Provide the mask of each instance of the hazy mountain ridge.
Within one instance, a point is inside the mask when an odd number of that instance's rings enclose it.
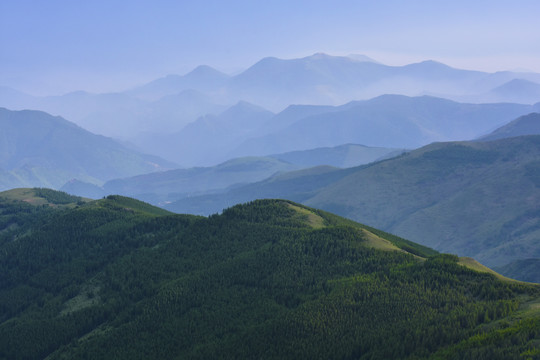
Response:
[[[274,114],[267,110],[246,102],[240,102],[215,115],[205,115],[188,124],[181,130],[177,132],[173,131],[162,135],[156,134],[152,137],[148,136],[134,141],[139,147],[176,162],[185,167],[214,165],[230,159],[227,155],[227,150],[235,147],[237,143],[241,142],[250,137],[267,121],[272,118]]]
[[[92,94],[81,92],[51,97],[33,97],[3,88],[0,105],[14,110],[29,109],[43,110],[56,115],[62,115],[90,131],[104,135],[122,137],[134,137],[155,127],[154,132],[165,132],[164,126],[174,124],[177,131],[200,116],[213,113],[241,101],[246,101],[276,112],[280,111],[292,104],[339,105],[355,100],[369,99],[384,94],[400,94],[411,96],[426,94],[442,94],[446,97],[466,102],[485,101],[535,103],[539,101],[529,92],[522,92],[523,97],[519,97],[517,91],[504,91],[504,84],[513,81],[540,83],[540,74],[511,72],[488,73],[456,69],[440,63],[429,61],[401,66],[390,66],[370,61],[361,61],[348,57],[332,56],[324,54],[317,54],[303,58],[286,60],[274,58],[264,58],[238,75],[229,76],[207,66],[200,66],[186,75],[170,75],[122,93],[112,94]],[[186,91],[194,91],[205,97],[205,101],[200,103],[188,113],[182,114],[180,110],[182,106],[189,106],[189,102],[180,102],[175,108],[174,103],[158,101],[164,97],[181,94]],[[497,98],[483,99],[480,95],[492,91],[498,93]]]
[[[300,167],[293,164],[271,158],[253,158],[233,159],[213,167],[201,167],[173,170],[108,181],[103,187],[105,194],[117,194],[135,197],[155,204],[165,201],[169,202],[180,198],[192,196],[202,193],[207,193],[223,191],[233,185],[239,185],[259,181],[279,172],[284,172],[294,170]]]
[[[488,141],[518,136],[529,135],[540,135],[540,113],[530,113],[530,114],[522,116],[499,128],[495,130],[491,133],[487,135],[481,137],[477,140],[484,141]]]
[[[321,211],[283,200],[267,200],[234,207],[209,218],[172,214],[133,199],[114,196],[91,202],[47,189],[17,189],[0,195],[0,309],[0,358],[99,359],[170,358],[342,358],[346,357],[399,358],[440,357],[505,359],[538,349],[536,339],[540,329],[537,307],[540,300],[538,287],[502,278],[474,261],[443,254],[376,229]],[[476,346],[480,336],[482,347]]]
[[[126,91],[127,94],[140,98],[154,101],[168,95],[172,95],[187,90],[195,90],[203,92],[208,91],[212,92],[220,89],[220,87],[224,86],[229,76],[207,65],[200,65],[188,73],[182,76],[178,75],[170,75],[154,80],[149,83],[139,86],[131,90]]]
[[[384,95],[373,99],[353,102],[337,107],[308,107],[309,115],[305,116],[304,111],[297,111],[299,117],[289,115],[285,116],[288,125],[272,133],[247,140],[229,153],[231,157],[250,155],[262,155],[329,146],[336,146],[348,143],[364,144],[369,146],[415,148],[436,141],[466,140],[475,138],[486,133],[519,116],[540,109],[540,103],[533,106],[518,104],[466,104],[429,96],[411,97],[396,95]]]
[[[117,194],[134,197],[155,204],[164,204],[184,198],[203,194],[224,192],[230,187],[237,187],[262,180],[295,170],[324,165],[331,169],[353,165],[365,164],[379,159],[400,154],[404,150],[381,148],[372,148],[360,145],[349,144],[333,148],[321,148],[291,153],[277,154],[267,157],[250,157],[233,159],[211,167],[198,167],[158,172],[120,179],[114,179],[107,182],[101,188],[88,184],[72,180],[60,189],[69,193],[92,198],[99,198],[106,195]]]
[[[153,156],[134,152],[106,137],[95,135],[60,117],[54,117],[41,111],[12,111],[0,108],[0,120],[2,124],[0,132],[0,167],[5,172],[3,177],[9,177],[6,182],[1,184],[2,189],[19,186],[44,186],[58,188],[71,179],[76,178],[89,182],[100,184],[109,179],[171,168],[173,164]]]
[[[317,148],[308,150],[296,151],[271,155],[269,156],[284,161],[286,161],[304,167],[313,167],[323,165],[327,165],[335,167],[344,168],[353,167],[396,156],[408,150],[400,149],[376,147],[369,147],[364,145],[354,144],[346,144],[330,148]]]

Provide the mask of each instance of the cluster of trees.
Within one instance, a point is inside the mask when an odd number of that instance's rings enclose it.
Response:
[[[455,256],[441,255],[402,239],[378,233],[401,248],[409,247],[423,259],[404,252],[378,250],[364,246],[364,235],[359,225],[329,214],[310,210],[323,218],[325,227],[316,229],[285,201],[259,201],[235,207],[208,218],[180,215],[156,215],[150,207],[122,197],[112,197],[72,209],[56,210],[15,242],[5,242],[0,247],[0,271],[5,274],[0,283],[0,359],[49,359],[251,358],[376,359],[401,358],[420,359],[438,355],[442,358],[486,357],[511,359],[536,352],[540,318],[534,317],[519,321],[514,319],[522,300],[540,297],[540,291],[534,286],[500,281],[488,274],[477,273],[458,264]]]
[[[76,203],[82,204],[83,200],[81,197],[71,195],[65,192],[59,191],[54,190],[46,188],[35,188],[33,189],[35,196],[43,198],[52,204],[60,204],[58,205]]]

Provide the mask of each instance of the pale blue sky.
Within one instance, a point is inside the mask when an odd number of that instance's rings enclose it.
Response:
[[[120,90],[172,73],[183,74],[200,64],[206,64],[227,72],[238,71],[267,56],[286,58],[303,57],[319,51],[339,56],[359,52],[391,65],[433,59],[456,67],[494,71],[505,69],[527,69],[540,72],[540,0],[491,1],[457,0],[451,1],[415,0],[359,1],[342,0],[324,1],[260,1],[224,0],[174,1],[158,0],[148,1],[0,0],[0,84],[36,94],[56,94],[79,89],[97,92]]]

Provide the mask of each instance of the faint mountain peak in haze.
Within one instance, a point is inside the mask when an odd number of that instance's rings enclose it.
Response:
[[[246,101],[240,100],[239,102],[222,112],[221,115],[233,116],[240,115],[248,113],[250,114],[255,113],[268,113],[273,114],[273,113],[262,107]]]
[[[184,90],[192,89],[200,91],[212,91],[224,85],[229,76],[207,65],[200,65],[183,76],[172,74],[157,79],[131,90],[127,91],[128,94],[144,99],[151,100],[156,100],[164,96],[178,93]]]
[[[507,99],[512,100],[518,102],[524,101],[531,104],[540,101],[540,84],[528,80],[516,78],[504,84],[493,89],[491,93],[497,96],[502,99]]]
[[[374,59],[363,54],[356,54],[355,53],[347,55],[347,58],[353,59],[353,60],[361,62],[370,62],[380,64],[382,64],[378,61],[377,61]]]
[[[413,75],[417,76],[421,78],[428,78],[432,80],[443,78],[452,78],[458,75],[461,77],[464,76],[477,76],[484,73],[481,72],[454,68],[441,62],[433,60],[427,60],[419,62],[410,64],[400,67],[409,75]]]
[[[225,79],[230,76],[207,65],[200,65],[182,77],[185,79],[200,81],[214,81],[217,79]]]

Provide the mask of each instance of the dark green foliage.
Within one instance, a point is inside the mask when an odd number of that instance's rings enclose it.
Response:
[[[423,154],[422,158],[435,161],[443,161],[448,166],[463,166],[467,164],[476,164],[491,163],[498,159],[499,154],[495,151],[491,151],[475,149],[468,146],[457,144],[452,144],[444,148],[430,151]]]
[[[113,196],[72,209],[45,209],[31,220],[16,241],[4,241],[0,248],[0,359],[150,359],[264,358],[363,359],[427,358],[436,353],[463,358],[475,353],[474,340],[485,335],[485,354],[502,354],[537,350],[538,346],[528,342],[515,342],[514,338],[537,338],[539,326],[536,316],[520,323],[512,320],[522,302],[540,296],[538,289],[530,286],[500,282],[490,275],[478,273],[457,264],[457,257],[437,253],[383,232],[375,234],[405,249],[409,246],[417,254],[430,257],[426,260],[399,251],[381,251],[365,246],[364,226],[326,213],[281,200],[257,201],[225,210],[222,214],[206,218],[178,215],[157,216],[159,210],[131,199]],[[324,227],[315,230],[302,214],[304,210],[322,218]],[[501,321],[506,321],[515,332],[502,332]],[[11,208],[12,216],[24,218],[24,213]],[[492,338],[503,337],[503,349]]]
[[[61,191],[57,191],[45,188],[35,188],[34,190],[37,197],[43,198],[52,204],[64,204],[77,203],[82,201],[81,197],[70,195],[66,193]]]

